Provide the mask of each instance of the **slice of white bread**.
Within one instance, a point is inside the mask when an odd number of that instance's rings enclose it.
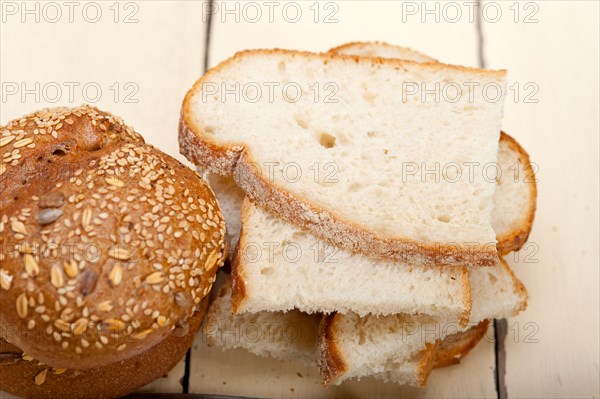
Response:
[[[497,162],[503,175],[498,180],[494,199],[495,205],[492,221],[498,242],[497,249],[501,256],[512,251],[518,251],[526,242],[530,234],[536,209],[537,187],[535,173],[528,154],[515,139],[502,131],[499,146],[499,150]]]
[[[498,162],[499,169],[503,171],[497,182],[497,186],[494,197],[493,227],[496,234],[498,253],[502,255],[519,250],[527,240],[532,228],[536,207],[537,188],[534,172],[527,153],[519,143],[511,136],[502,131],[499,143]],[[209,184],[213,189],[221,205],[227,228],[227,235],[230,242],[230,248],[235,249],[241,228],[241,209],[245,194],[243,190],[239,188],[231,176],[222,176],[208,173],[206,177]]]
[[[494,199],[495,208],[493,212],[492,225],[496,234],[498,254],[503,255],[513,251],[518,251],[527,240],[532,227],[536,207],[537,187],[535,174],[527,153],[514,138],[505,133],[501,132],[497,162],[501,173],[498,179]],[[438,62],[431,57],[411,49],[382,42],[351,42],[328,50],[333,53],[371,57],[394,58],[419,62]]]
[[[512,251],[518,251],[527,240],[532,227],[536,206],[537,188],[535,175],[527,153],[524,149],[515,139],[505,132],[501,132],[499,146],[497,164],[502,172],[497,182],[494,198],[494,208],[492,220],[492,225],[496,234],[497,244],[497,249],[500,255],[504,255]],[[235,247],[241,226],[241,207],[245,192],[238,187],[232,177],[208,174],[207,179],[219,198],[228,228],[228,235],[231,241],[231,248]],[[438,62],[433,58],[411,49],[381,42],[352,42],[328,50],[333,53],[374,57],[394,58],[419,62]]]
[[[228,176],[222,176],[208,173],[203,176],[214,192],[220,205],[226,226],[226,239],[230,247],[229,255],[232,256],[237,245],[242,224],[241,214],[242,210],[242,205],[245,194],[235,183],[232,177]]]
[[[401,313],[430,315],[440,319],[457,321],[465,324],[469,321],[471,306],[471,294],[467,267],[444,267],[412,266],[408,264],[383,260],[349,252],[327,244],[310,233],[293,224],[283,221],[267,211],[258,207],[246,198],[242,207],[242,230],[237,249],[232,265],[233,289],[233,308],[234,312],[284,311],[295,309],[309,313],[354,312],[361,316],[369,314],[386,315]]]
[[[401,362],[406,358],[405,348],[410,345],[412,352],[422,349],[429,343],[445,339],[448,335],[466,330],[457,323],[423,319],[416,323],[405,315],[397,315],[382,317],[367,316],[362,318],[353,313],[343,314],[336,313],[324,317],[320,327],[318,360],[323,380],[327,383],[338,384],[349,378],[356,378],[379,373],[383,365],[390,361]],[[486,319],[509,317],[513,316],[524,310],[527,304],[527,294],[522,284],[514,275],[503,259],[499,266],[486,268],[470,268],[470,278],[473,289],[473,310],[470,325],[473,326]]]
[[[242,348],[256,355],[298,362],[311,367],[316,367],[318,327],[321,315],[310,315],[296,311],[285,312],[270,312],[233,314],[231,304],[231,282],[229,278],[219,289],[217,296],[210,307],[203,325],[203,332],[208,344],[218,346],[224,349]],[[399,364],[389,360],[375,378],[396,383],[423,387],[430,372],[434,368],[443,367],[458,363],[481,339],[487,329],[487,320],[466,331],[450,335],[440,342],[425,345],[425,349],[413,354],[408,354],[406,360]]]
[[[496,161],[505,87],[505,71],[482,70],[441,64],[279,50],[253,50],[241,52],[208,72],[189,91],[183,103],[179,136],[181,152],[191,161],[219,174],[232,175],[241,188],[260,205],[338,246],[377,257],[437,266],[462,264],[493,265],[498,259],[491,222],[495,184],[484,172],[485,166]],[[447,85],[460,88],[461,96],[440,95]],[[426,89],[438,87],[438,96],[425,95]],[[495,94],[492,101],[488,90],[491,86]],[[322,91],[316,96],[312,95],[316,87]],[[416,95],[408,93],[415,87]]]
[[[203,324],[202,329],[209,346],[216,345],[226,349],[242,348],[258,356],[269,357],[286,360],[296,360],[307,365],[316,366],[316,345],[318,334],[318,326],[322,316],[318,314],[311,315],[295,310],[284,312],[267,312],[234,314],[232,307],[231,294],[231,279],[227,278],[225,282],[221,285],[214,300],[210,306]]]
[[[412,61],[419,62],[438,62],[436,59],[409,48],[393,45],[383,42],[350,42],[331,49],[328,51],[331,53],[360,56],[365,57],[377,57]]]

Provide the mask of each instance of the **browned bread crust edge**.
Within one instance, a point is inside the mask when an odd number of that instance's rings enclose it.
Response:
[[[418,55],[424,58],[428,58],[430,60],[426,62],[440,63],[437,60],[429,56],[411,48],[389,44],[389,43],[381,41],[375,41],[369,42],[355,41],[353,42],[348,42],[336,47],[334,47],[328,50],[328,53],[338,53],[345,50],[350,47],[361,46],[368,46],[377,45],[385,47],[392,49],[398,49]]]
[[[335,327],[335,318],[340,316],[336,313],[323,316],[319,325],[319,329],[317,347],[317,362],[320,372],[323,386],[327,386],[346,371],[348,367],[346,362],[337,345],[336,334],[333,330]]]
[[[525,182],[528,186],[530,199],[529,206],[526,210],[516,210],[519,212],[523,212],[525,217],[522,223],[512,231],[504,235],[497,237],[497,248],[500,255],[504,255],[510,252],[519,250],[527,241],[532,228],[536,210],[537,192],[537,186],[535,174],[530,161],[529,155],[521,145],[511,136],[505,132],[501,132],[500,140],[508,144],[513,152],[517,153],[519,158],[519,164],[524,166],[526,170],[525,177],[529,181]]]
[[[433,364],[433,368],[440,368],[458,364],[462,358],[468,354],[481,340],[485,335],[488,329],[489,323],[488,319],[482,321],[478,324],[465,331],[450,335],[440,342],[437,346],[435,353],[435,358]]]

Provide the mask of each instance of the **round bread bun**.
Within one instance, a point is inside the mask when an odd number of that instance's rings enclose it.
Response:
[[[189,329],[180,330],[145,352],[129,359],[106,366],[81,370],[59,369],[51,368],[25,355],[16,347],[0,339],[0,389],[17,396],[32,398],[111,398],[124,396],[157,379],[168,373],[183,357],[193,342],[194,336],[204,317],[208,301],[204,298],[199,309],[189,320]]]
[[[79,369],[103,366],[128,359],[145,352],[168,337],[178,327],[186,325],[213,284],[216,272],[223,262],[225,227],[219,206],[212,191],[196,173],[148,144],[119,118],[89,106],[46,109],[13,121],[0,128],[0,176],[2,188],[0,201],[0,336],[30,356],[54,368]]]

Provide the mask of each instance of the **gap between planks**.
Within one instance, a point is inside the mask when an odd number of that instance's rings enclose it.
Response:
[[[212,19],[213,13],[209,11],[207,21],[205,29],[205,38],[203,60],[203,67],[202,74],[206,73],[209,63],[209,58],[211,41]],[[181,380],[182,390],[182,394],[189,394],[190,371],[191,369],[191,355],[192,347],[190,347],[186,353],[185,360],[184,374]],[[208,9],[211,10],[214,6],[214,0],[209,0],[208,5]]]

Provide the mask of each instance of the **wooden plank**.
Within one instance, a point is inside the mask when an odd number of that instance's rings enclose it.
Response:
[[[190,374],[190,393],[198,393],[273,398],[328,398],[332,397],[433,398],[453,397],[496,398],[496,391],[493,383],[494,373],[494,354],[493,331],[491,327],[485,339],[466,357],[460,365],[434,371],[430,377],[426,387],[422,389],[403,386],[391,383],[386,383],[370,378],[366,378],[359,381],[348,381],[339,386],[321,387],[317,366],[312,368],[286,361],[257,357],[241,349],[223,351],[220,347],[208,347],[205,335],[198,334],[192,350],[192,358]]]
[[[63,17],[53,24],[50,20],[56,17],[51,8],[44,11],[43,2],[35,2],[39,8],[39,22],[35,21],[36,14],[23,15],[23,2],[13,2],[17,7],[16,14],[8,13],[0,26],[0,80],[4,88],[18,87],[16,94],[6,95],[0,104],[0,119],[1,123],[46,106],[76,106],[86,101],[120,116],[144,136],[147,142],[180,159],[177,138],[177,130],[180,107],[184,94],[201,72],[205,39],[205,24],[201,22],[202,3],[182,1],[122,2],[115,9],[115,2],[95,2],[101,13],[100,19],[93,24],[95,5],[83,14],[84,2],[73,10],[73,23],[69,22],[68,10],[64,4],[58,2]],[[168,375],[143,388],[142,392],[183,392],[180,380],[184,376],[185,362],[181,361]],[[22,99],[21,84],[33,91]],[[69,84],[74,86],[72,98],[69,92]],[[102,92],[99,96],[94,90],[98,86]],[[31,11],[35,5],[31,2],[27,7]],[[0,392],[2,399],[10,396]],[[51,90],[57,86],[62,92]],[[86,84],[89,92],[83,92]]]
[[[144,136],[148,142],[179,158],[177,131],[180,107],[186,91],[202,72],[205,25],[201,22],[202,3],[183,1],[139,1],[135,2],[90,2],[96,6],[85,8],[83,2],[72,11],[73,24],[69,22],[69,9],[60,2],[56,3],[63,16],[55,23],[50,22],[55,16],[51,8],[44,8],[42,1],[27,5],[29,11],[38,6],[40,22],[36,23],[34,14],[24,14],[23,2],[9,2],[17,7],[14,16],[11,8],[5,17],[6,21],[1,24],[0,41],[2,56],[0,62],[0,79],[5,88],[12,90],[17,86],[15,94],[6,94],[1,104],[0,119],[2,123],[42,107],[63,105],[74,106],[87,102],[120,116]],[[96,7],[101,13],[98,22],[92,23],[95,19]],[[24,89],[33,91],[23,97]],[[68,87],[73,87],[72,96]]]
[[[511,89],[506,105],[503,127],[523,144],[539,167],[538,208],[530,244],[517,256],[509,256],[510,263],[529,291],[529,308],[519,317],[508,320],[509,328],[506,340],[506,385],[509,397],[599,397],[599,298],[598,294],[599,236],[598,190],[599,174],[599,93],[598,2],[553,2],[519,3],[519,22],[515,22],[514,10],[508,8],[514,3],[502,3],[505,18],[496,23],[484,23],[483,29],[486,42],[486,56],[489,67],[508,69]],[[528,14],[539,22],[523,23]],[[517,82],[520,86],[518,102],[515,98]]]
[[[222,1],[217,0],[213,9],[207,9],[204,14],[213,13],[210,53],[210,65],[213,66],[231,56],[238,50],[257,48],[283,48],[313,51],[325,51],[332,47],[348,42],[378,40],[413,48],[445,62],[477,66],[477,39],[474,19],[469,18],[470,7],[458,6],[462,17],[454,23],[452,11],[441,3],[426,5],[419,2],[369,1],[326,2],[298,1],[279,1],[277,7],[251,5],[262,2],[233,2],[229,5]],[[437,7],[438,11],[433,13],[426,12]]]

